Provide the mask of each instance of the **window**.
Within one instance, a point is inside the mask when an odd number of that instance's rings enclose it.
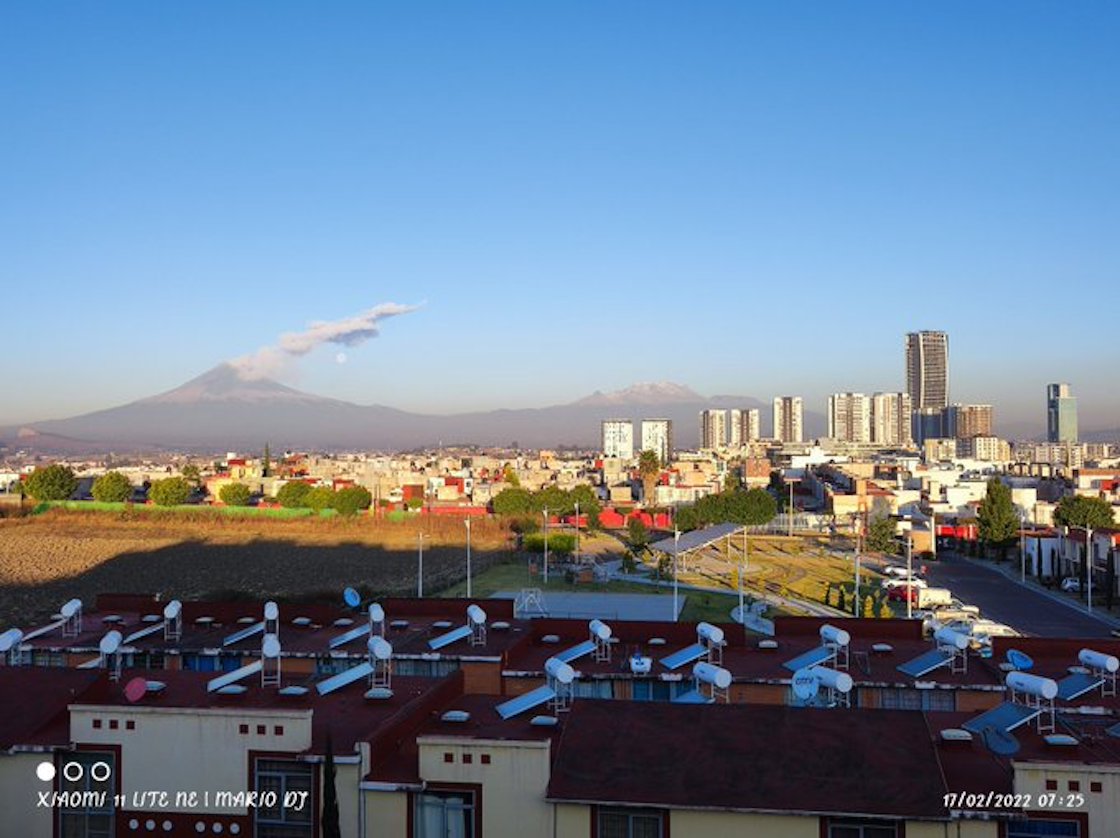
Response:
[[[1056,791],[1058,786],[1057,780],[1049,779],[1045,781],[1045,786],[1046,790],[1052,791]]]
[[[640,680],[636,679],[632,682],[632,698],[636,701],[670,701],[682,693],[693,689],[692,681],[684,682],[669,682],[657,680]]]
[[[279,725],[275,725],[273,729],[274,735],[279,736],[284,735],[284,727]]]
[[[483,753],[480,757],[481,764],[487,765],[491,763],[491,758],[490,754]],[[1092,784],[1097,787],[1092,790],[1096,791],[1100,791],[1100,785],[1101,784],[1097,783]]]
[[[35,667],[63,667],[67,664],[63,653],[44,650],[36,650],[32,652],[32,662]]]
[[[472,791],[428,791],[415,795],[415,803],[414,838],[475,838],[475,797]]]
[[[600,808],[597,813],[597,835],[601,838],[662,838],[665,833],[665,812],[653,809],[616,809]]]
[[[256,725],[256,731],[257,735],[262,735],[262,736],[266,734],[267,726],[265,725]]]
[[[136,729],[136,725],[135,721],[131,720],[126,720],[126,730],[132,731]]]
[[[828,819],[828,838],[897,838],[897,822],[889,821],[861,820],[850,819]]]
[[[92,727],[95,729],[102,729],[102,720],[96,718],[92,720]]]
[[[1101,793],[1103,788],[1102,783],[1094,781],[1095,782],[1090,782],[1090,793]]]
[[[457,660],[422,660],[393,658],[393,665],[394,674],[404,676],[441,678],[459,669],[460,665]]]
[[[119,727],[119,720],[115,719],[111,719],[109,722],[109,730],[117,730]]]
[[[59,810],[59,835],[63,838],[111,838],[115,835],[114,808],[115,785],[113,779],[115,768],[115,755],[111,753],[82,751],[61,754],[59,761],[59,789],[62,793],[89,795],[82,800],[87,805]],[[68,776],[76,778],[71,781]]]
[[[889,709],[923,711],[956,711],[955,694],[949,690],[886,689],[885,689],[880,691],[880,705],[882,709]]]
[[[1081,836],[1080,824],[1076,821],[1032,818],[1020,821],[1008,821],[1006,838],[1037,838],[1037,836],[1070,836],[1077,838]]]
[[[274,792],[278,801],[275,807],[262,807],[256,810],[256,838],[310,838],[313,834],[313,817],[319,806],[313,795],[312,765],[291,761],[260,759],[256,765],[256,792]],[[301,808],[284,807],[283,801],[287,792],[308,792],[307,804]]]
[[[580,679],[572,683],[572,697],[587,698],[609,699],[613,698],[613,691],[611,681],[603,679],[595,680],[584,680]]]
[[[248,724],[239,724],[239,733],[242,735],[249,735],[249,728]]]
[[[461,761],[465,764],[473,764],[473,755],[470,753],[464,753]]]
[[[1080,790],[1080,781],[1068,781],[1068,788],[1070,792],[1076,792]]]

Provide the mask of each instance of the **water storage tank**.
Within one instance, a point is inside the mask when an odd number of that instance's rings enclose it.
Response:
[[[830,643],[840,646],[848,646],[850,642],[850,634],[846,631],[826,623],[820,627],[819,633],[823,642]]]
[[[696,630],[698,637],[706,641],[711,645],[717,645],[723,642],[724,637],[724,633],[722,629],[706,622],[701,622],[696,625]]]
[[[570,665],[554,657],[550,657],[545,663],[545,671],[551,678],[562,684],[569,684],[575,679],[575,671]]]
[[[76,598],[70,600],[64,604],[60,610],[61,616],[67,619],[71,618],[82,609],[82,601]]]
[[[849,693],[853,687],[853,681],[850,675],[846,672],[840,671],[825,667],[812,667],[812,672],[823,686],[827,688],[836,690],[842,693]]]
[[[592,619],[589,624],[589,629],[592,636],[601,641],[606,641],[612,636],[612,630],[608,625],[597,619]]]
[[[164,607],[164,617],[168,620],[175,620],[181,615],[182,605],[179,600],[173,600]]]
[[[712,685],[720,689],[727,689],[730,685],[732,681],[732,675],[728,670],[707,662],[697,662],[693,668],[693,674],[696,679],[704,683]]]
[[[375,623],[384,623],[385,615],[383,608],[377,603],[371,603],[368,608],[369,619]]]
[[[473,604],[467,607],[467,615],[469,619],[473,624],[480,625],[485,623],[487,618],[486,612],[482,608],[475,604]]]
[[[264,610],[264,618],[267,620],[274,620],[278,619],[279,613],[279,609],[277,603],[273,601],[269,601],[265,603]]]
[[[114,630],[107,633],[101,640],[99,644],[99,649],[102,655],[106,655],[113,654],[118,650],[123,639],[122,634],[118,631]]]
[[[277,635],[272,633],[264,635],[262,643],[262,656],[269,659],[274,659],[280,656],[281,648],[279,639]]]
[[[17,628],[12,628],[0,634],[0,653],[5,653],[18,646],[21,642],[24,636],[22,631]]]
[[[393,648],[391,644],[381,636],[371,636],[367,642],[367,647],[371,655],[378,660],[389,660],[393,652]]]
[[[1117,657],[1089,649],[1082,649],[1079,653],[1078,657],[1080,662],[1087,667],[1112,673],[1117,672],[1120,667],[1120,661]]]
[[[950,646],[962,651],[968,648],[969,642],[968,636],[953,630],[946,627],[942,627],[935,632],[934,638],[939,646]]]
[[[1007,687],[1015,691],[1050,700],[1056,697],[1058,691],[1056,682],[1051,679],[1027,673],[1012,671],[1007,675],[1006,682]]]

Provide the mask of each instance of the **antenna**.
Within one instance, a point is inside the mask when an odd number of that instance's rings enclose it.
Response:
[[[167,604],[164,609],[164,631],[165,641],[176,640],[180,640],[182,636],[182,604],[178,599],[174,599]]]
[[[355,588],[351,587],[346,587],[343,592],[343,599],[346,605],[351,608],[356,608],[360,606],[361,602],[361,596]]]
[[[485,645],[487,634],[486,623],[487,617],[486,613],[482,608],[475,604],[471,604],[467,609],[468,626],[471,628],[470,644],[473,646]]]
[[[99,643],[99,650],[103,661],[110,670],[109,674],[110,680],[116,681],[120,679],[122,660],[119,650],[123,637],[119,631],[113,630],[102,637]]]
[[[74,598],[65,603],[60,610],[61,615],[65,621],[63,628],[63,637],[76,637],[80,634],[82,627],[82,609],[83,605],[80,599]]]

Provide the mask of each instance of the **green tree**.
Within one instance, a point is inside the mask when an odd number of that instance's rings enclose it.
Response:
[[[588,530],[597,530],[599,526],[599,514],[602,508],[601,503],[594,489],[589,484],[579,484],[571,489],[567,494],[569,503],[573,512],[577,502],[581,517],[586,517]]]
[[[1003,553],[1010,542],[1016,537],[1020,524],[1012,502],[1010,488],[997,477],[992,477],[987,484],[986,495],[979,505],[977,516],[980,541],[987,545],[997,547]]]
[[[685,532],[697,529],[702,525],[700,514],[695,506],[687,506],[679,509],[676,514],[674,520],[675,527],[680,531]]]
[[[336,493],[329,487],[321,486],[312,488],[308,491],[304,499],[305,506],[317,512],[332,508],[333,506]]]
[[[270,447],[269,443],[266,442],[264,449],[262,460],[262,476],[265,477],[269,476],[271,464]]]
[[[740,471],[738,466],[728,468],[728,470],[725,476],[723,490],[729,492],[741,489],[743,485]]]
[[[646,449],[639,454],[638,469],[643,488],[643,502],[648,508],[654,501],[654,494],[661,467],[660,459],[655,451]]]
[[[340,490],[335,494],[334,507],[341,515],[351,517],[363,510],[368,509],[372,502],[372,494],[362,486],[350,486]]]
[[[92,493],[95,500],[101,502],[115,503],[126,501],[132,496],[133,488],[128,478],[119,472],[109,471],[95,480],[92,486]]]
[[[509,484],[510,487],[519,488],[521,484],[518,476],[512,465],[506,464],[503,470],[503,481]]]
[[[148,496],[156,505],[168,507],[184,504],[189,498],[192,488],[188,481],[181,477],[172,477],[152,482],[149,491]]]
[[[422,508],[424,502],[422,498],[416,497],[412,497],[407,501],[406,505],[408,509],[413,510],[417,510]]]
[[[282,507],[289,508],[307,508],[306,498],[311,489],[307,483],[300,481],[292,481],[284,484],[276,493],[276,498]]]
[[[191,483],[192,485],[197,486],[201,484],[201,474],[199,466],[189,463],[181,468],[180,472],[182,477]]]
[[[528,490],[515,486],[511,486],[504,489],[495,496],[492,501],[492,507],[495,514],[510,516],[522,516],[527,515],[533,511],[533,497]]]
[[[249,505],[251,501],[252,495],[250,488],[245,484],[238,482],[232,482],[223,485],[219,491],[219,497],[222,502],[229,506],[236,506],[240,507]]]
[[[1112,506],[1108,501],[1101,498],[1077,495],[1061,498],[1052,516],[1056,524],[1064,526],[1087,527],[1094,529],[1109,527],[1114,525]]]
[[[896,539],[895,541],[896,523],[892,518],[886,515],[881,515],[873,518],[869,523],[866,542],[869,549],[887,554],[896,554],[898,547]]]
[[[628,537],[628,542],[632,550],[636,552],[640,551],[646,547],[649,542],[649,534],[648,529],[644,523],[639,518],[632,518],[627,525]]]
[[[59,501],[69,499],[78,486],[78,481],[72,469],[60,464],[53,464],[44,468],[38,468],[28,476],[24,484],[27,495],[38,501]]]
[[[751,525],[758,525],[765,524],[772,520],[777,513],[777,504],[771,494],[764,489],[752,488],[743,493],[741,501],[742,517],[736,519],[736,522]]]

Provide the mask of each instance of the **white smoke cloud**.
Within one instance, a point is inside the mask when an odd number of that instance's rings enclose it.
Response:
[[[253,353],[233,359],[229,362],[245,380],[281,377],[292,371],[295,360],[309,353],[317,347],[326,344],[355,347],[379,335],[378,323],[387,318],[415,311],[420,306],[383,303],[354,316],[332,321],[314,321],[303,331],[282,333],[278,339],[276,345],[266,346]]]

